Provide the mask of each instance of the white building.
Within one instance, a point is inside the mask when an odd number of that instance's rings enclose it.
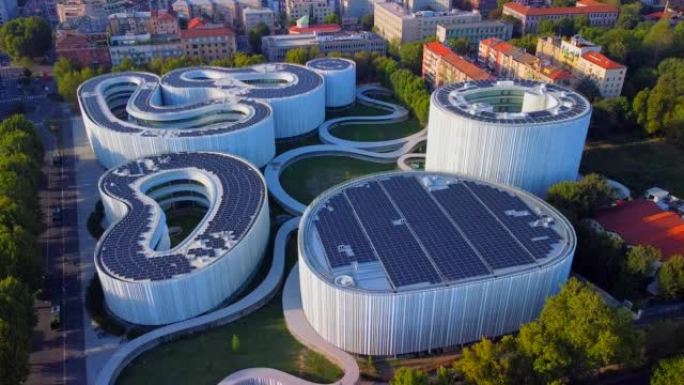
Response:
[[[296,20],[304,16],[308,16],[312,20],[311,24],[323,23],[326,16],[335,13],[335,4],[333,0],[285,0],[285,12],[288,19],[292,20]]]
[[[356,63],[351,60],[340,58],[319,58],[307,62],[306,66],[320,74],[325,79],[326,99],[326,108],[332,108],[342,107],[351,105],[356,100]]]
[[[529,193],[507,186],[488,183],[460,175],[425,172],[389,172],[360,178],[332,188],[321,195],[307,208],[301,222],[299,236],[299,269],[300,289],[304,313],[311,326],[328,342],[346,351],[357,354],[389,356],[451,347],[516,331],[523,324],[536,318],[548,297],[556,293],[568,277],[576,244],[575,233],[570,223],[550,205]]]
[[[428,130],[428,147],[426,157],[426,170],[458,173],[485,180],[519,187],[543,197],[551,185],[566,180],[576,181],[591,114],[591,105],[583,96],[564,87],[533,81],[502,81],[490,80],[452,84],[436,90],[431,97]]]
[[[346,20],[353,20],[357,22],[364,16],[373,14],[373,0],[342,0],[341,2],[342,18]]]
[[[159,325],[182,321],[212,310],[243,288],[258,267],[268,242],[269,234],[269,207],[265,181],[257,168],[237,157],[214,153],[173,153],[137,160],[111,169],[101,177],[98,185],[109,227],[98,242],[95,253],[95,264],[108,308],[118,317],[135,324]],[[193,232],[178,244],[171,247],[165,212],[170,208],[187,205],[204,208],[207,212]]]
[[[271,33],[274,33],[275,16],[274,12],[268,8],[263,8],[257,9],[248,7],[242,11],[242,24],[245,31],[249,31],[254,28],[257,24],[263,23],[267,25]]]
[[[386,54],[387,46],[387,42],[375,33],[369,32],[344,32],[325,34],[307,33],[283,35],[274,35],[262,37],[262,51],[269,62],[276,62],[283,61],[286,55],[287,51],[297,48],[304,48],[308,49],[314,47],[318,48],[319,52],[324,55],[333,52],[340,52],[344,54],[352,55],[358,52],[376,52],[382,55]]]

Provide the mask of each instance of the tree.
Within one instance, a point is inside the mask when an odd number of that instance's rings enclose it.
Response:
[[[623,309],[614,309],[607,306],[598,294],[585,284],[573,278],[564,285],[559,294],[548,299],[538,319],[528,324],[522,326],[517,340],[520,351],[529,361],[537,377],[544,383],[562,383],[568,380],[571,382],[588,377],[596,372],[599,368],[612,364],[635,366],[642,362],[643,335],[632,324],[631,316]]]
[[[264,22],[260,22],[251,29],[248,34],[248,40],[251,47],[254,52],[260,54],[261,52],[262,37],[270,34],[271,32],[268,26]]]
[[[371,55],[366,51],[359,51],[354,54],[353,59],[356,64],[356,76],[358,80],[361,80],[369,78],[371,71]]]
[[[571,219],[579,219],[591,217],[597,208],[605,205],[614,200],[614,191],[608,184],[604,177],[597,174],[588,174],[579,181],[575,182],[567,181],[560,182],[550,187],[546,199],[550,203]]]
[[[663,17],[655,24],[651,28],[644,38],[643,43],[646,48],[650,50],[653,65],[657,64],[664,53],[672,47],[673,43],[673,32],[670,23],[670,19],[667,17]]]
[[[508,42],[515,46],[523,49],[527,52],[534,55],[536,53],[536,49],[538,40],[538,36],[531,34],[526,34],[520,38],[512,39]]]
[[[371,14],[367,14],[362,17],[360,21],[363,30],[367,31],[371,31],[374,25],[374,16],[371,12]]]
[[[393,378],[390,382],[390,385],[428,385],[428,377],[425,372],[411,368],[406,367],[402,367],[395,371]]]
[[[300,64],[304,64],[310,59],[309,54],[309,50],[305,48],[296,48],[287,51],[285,57],[285,62],[288,63]]]
[[[470,51],[470,44],[468,38],[451,38],[447,41],[449,47],[455,52],[461,55],[467,55]]]
[[[667,385],[680,384],[684,383],[684,355],[681,355],[662,360],[658,363],[654,370],[650,381],[650,385]]]
[[[134,63],[131,58],[123,58],[125,59],[121,60],[119,64],[112,67],[111,71],[114,72],[138,71],[142,69]]]
[[[495,344],[491,340],[484,338],[479,342],[469,347],[464,348],[462,357],[455,364],[455,368],[464,376],[468,383],[480,385],[512,385],[523,384],[533,378],[534,374],[529,366],[524,361],[518,350],[515,338],[511,336],[505,336],[500,342]]]
[[[420,74],[422,70],[422,66],[423,46],[422,42],[413,42],[401,45],[399,49],[400,60],[402,67],[406,68],[415,74]]]
[[[619,16],[616,23],[616,28],[628,29],[632,29],[639,23],[640,19],[640,14],[642,6],[641,2],[633,2],[635,3],[621,5],[620,8]]]
[[[336,13],[332,13],[325,16],[324,21],[325,24],[341,24],[341,20],[339,15]]]
[[[607,138],[617,133],[623,133],[632,131],[638,127],[634,124],[635,118],[632,105],[627,98],[623,96],[607,99],[602,99],[594,103],[589,133],[592,138],[597,139]]]
[[[14,277],[8,277],[0,280],[0,383],[10,385],[18,385],[23,383],[29,374],[29,356],[31,344],[32,329],[36,322],[36,318],[33,309],[33,302],[32,297],[27,287]]]
[[[676,299],[684,298],[684,256],[680,255],[674,255],[669,258],[660,268],[657,274],[657,280],[661,290],[667,298]]]
[[[52,33],[48,24],[42,18],[36,17],[31,17],[27,18],[17,18],[5,23],[0,28],[0,49],[11,57],[14,62],[25,62],[44,55],[51,47],[52,43]]]
[[[93,69],[88,67],[80,70],[72,63],[68,59],[60,58],[55,64],[53,74],[54,72],[58,93],[68,102],[75,103],[77,98],[76,92],[79,86],[85,81],[97,75],[97,74]]]
[[[639,245],[629,248],[621,265],[620,274],[618,279],[614,286],[614,291],[621,296],[628,297],[640,290],[646,285],[648,279],[652,276],[655,271],[655,265],[662,257],[659,250],[651,246]]]
[[[236,52],[233,57],[234,67],[239,68],[263,63],[266,61],[264,56],[259,54],[257,55],[248,55],[240,52]]]
[[[231,344],[231,349],[233,353],[235,353],[239,351],[240,347],[240,340],[238,335],[234,334],[232,335]]]

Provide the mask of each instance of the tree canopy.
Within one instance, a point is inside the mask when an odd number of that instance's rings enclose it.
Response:
[[[31,342],[32,330],[36,322],[36,318],[33,309],[33,300],[29,289],[22,283],[14,277],[6,277],[0,281],[0,383],[10,385],[18,385],[23,383],[29,374],[29,354],[31,350]]]
[[[421,74],[422,68],[423,42],[413,42],[400,45],[399,52],[400,60],[403,67],[406,68],[415,74]]]
[[[566,181],[560,182],[550,187],[546,199],[550,203],[566,215],[571,220],[589,217],[593,215],[595,209],[610,202],[614,197],[614,191],[608,184],[605,178],[597,174],[590,174],[577,181]]]
[[[363,30],[367,31],[371,31],[374,25],[374,16],[372,13],[370,14],[365,15],[361,18],[360,23],[361,25]]]
[[[397,369],[391,381],[390,380],[390,385],[428,385],[428,377],[425,372],[411,368],[406,367],[402,367]]]
[[[271,32],[269,28],[266,23],[260,22],[251,29],[249,30],[248,35],[248,40],[250,45],[252,49],[255,53],[260,54],[261,52],[262,37],[270,34]]]
[[[680,255],[671,256],[666,262],[664,262],[658,271],[657,280],[661,290],[666,297],[673,299],[679,299],[684,298],[684,256]]]
[[[17,18],[4,23],[0,28],[0,49],[9,55],[13,61],[18,62],[30,61],[32,59],[42,56],[51,48],[52,42],[52,33],[48,24],[41,17],[30,17],[26,18]]]
[[[680,384],[684,383],[684,355],[677,356],[662,360],[659,362],[653,371],[652,376],[650,381],[650,385],[667,385]]]
[[[325,16],[324,21],[325,24],[341,24],[341,20],[339,15],[336,13],[332,13]]]

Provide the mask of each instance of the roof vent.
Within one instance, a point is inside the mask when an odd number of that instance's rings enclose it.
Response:
[[[351,276],[347,275],[342,275],[335,277],[334,281],[337,286],[344,287],[354,287],[355,285],[354,279]]]

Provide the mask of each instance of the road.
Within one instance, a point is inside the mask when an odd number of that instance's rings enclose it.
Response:
[[[73,153],[72,134],[69,124],[62,130],[63,158],[61,164],[52,165],[50,161],[57,146],[57,139],[42,124],[43,119],[50,117],[56,108],[65,108],[57,103],[47,102],[28,116],[36,124],[45,147],[47,161],[44,168],[45,178],[45,185],[40,194],[41,208],[45,218],[46,229],[39,240],[43,256],[45,281],[44,294],[36,304],[39,321],[34,333],[33,350],[30,358],[31,372],[26,384],[34,385],[71,384],[86,385],[86,370],[84,350],[83,314],[84,310],[83,301],[84,296],[81,289],[78,244],[76,197],[74,170],[75,158]],[[61,305],[62,325],[54,331],[50,327],[50,308],[53,303]],[[55,207],[62,207],[62,224],[53,223],[51,209]]]

